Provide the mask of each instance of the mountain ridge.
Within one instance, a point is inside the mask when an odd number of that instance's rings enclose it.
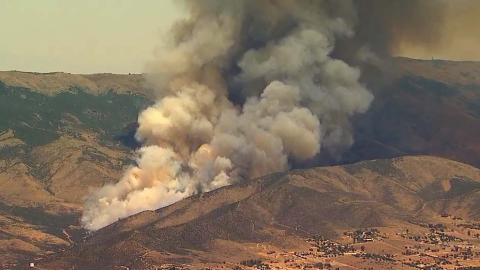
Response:
[[[0,198],[0,260],[7,265],[23,262],[28,258],[38,258],[72,248],[81,240],[85,231],[79,225],[83,197],[90,186],[97,187],[118,181],[124,169],[134,163],[134,152],[138,144],[133,137],[137,128],[136,119],[139,111],[151,104],[151,95],[144,93],[141,75],[122,75],[104,74],[81,76],[77,75],[33,74],[20,78],[14,87],[16,73],[10,73],[12,80],[7,83],[0,79]],[[422,61],[396,58],[397,76],[375,92],[376,98],[370,110],[364,115],[356,117],[353,128],[356,140],[352,148],[344,153],[340,160],[331,157],[325,152],[314,161],[293,165],[299,171],[307,167],[347,165],[344,175],[361,173],[364,168],[358,168],[358,163],[367,160],[376,160],[373,165],[361,164],[375,170],[392,170],[387,160],[404,156],[433,155],[480,167],[480,145],[476,134],[480,134],[480,92],[479,78],[480,62]],[[387,215],[379,217],[373,209],[388,213],[389,205],[408,196],[396,198],[408,190],[387,188],[380,191],[383,206],[373,202],[352,206],[344,211],[352,216],[359,212],[358,220],[365,220],[364,224],[385,224]],[[449,181],[435,184],[419,196],[426,199],[441,191],[444,197],[426,204],[416,205],[420,214],[439,213],[461,208],[462,202],[448,204],[443,201],[458,190],[471,189],[476,190],[476,185],[457,179],[452,182],[456,189],[450,194],[442,189],[452,185]],[[244,203],[235,204],[230,201],[224,209],[220,207],[218,213],[233,211],[231,218],[240,224],[238,229],[245,237],[261,237],[247,230],[253,226],[247,217],[254,211],[246,211]],[[174,234],[187,225],[177,216],[169,216],[160,223]],[[142,218],[135,221],[122,220],[101,232],[129,230],[125,222],[142,224]],[[219,245],[226,249],[231,246],[244,250],[243,244],[217,238],[211,245]],[[274,231],[301,232],[302,228],[290,223],[286,213],[287,227],[270,227]],[[194,222],[189,225],[199,232],[210,232],[205,223]],[[334,235],[336,226],[319,226],[317,230],[324,230],[325,235]],[[480,203],[475,197],[468,197],[463,203],[464,208]],[[190,198],[160,212],[181,210],[181,205],[188,203]],[[300,197],[313,191],[295,188],[290,191]],[[242,196],[256,190],[247,182]],[[242,234],[234,235],[225,229],[217,228],[220,233],[242,238]],[[256,226],[270,223],[268,218],[260,218]],[[335,204],[339,202],[327,194],[323,199]],[[472,213],[462,213],[472,219],[478,218],[474,208]],[[267,234],[261,236],[278,242],[283,240]],[[156,212],[146,212],[139,215],[159,217]],[[215,192],[195,196],[191,198],[215,196]],[[212,213],[209,217],[221,219],[220,223],[230,224]],[[128,89],[134,82],[141,83],[131,90]],[[40,85],[40,89],[28,89],[35,85]],[[95,84],[95,88],[87,89],[89,84]],[[196,211],[202,214],[202,208],[198,207]],[[255,253],[247,253],[254,257],[259,254]],[[260,212],[269,217],[273,215]]]
[[[83,269],[106,268],[116,265],[127,265],[149,250],[174,254],[192,262],[197,262],[196,255],[207,251],[213,255],[203,258],[211,261],[216,256],[223,257],[222,251],[214,248],[215,243],[222,241],[237,243],[268,243],[279,248],[291,248],[297,246],[299,237],[307,238],[317,235],[331,239],[339,238],[342,231],[373,227],[400,227],[412,222],[430,222],[444,211],[467,220],[480,221],[480,211],[473,206],[480,201],[480,170],[470,166],[440,158],[422,156],[360,162],[356,164],[298,170],[266,176],[240,184],[193,196],[170,206],[154,211],[147,211],[124,219],[94,233],[83,242],[69,251],[48,259],[44,264],[47,269],[64,268],[75,265]],[[139,265],[131,269],[143,269],[160,265],[163,260],[151,257],[155,263]],[[437,206],[436,201],[445,199],[449,202]],[[466,190],[461,181],[475,188]]]

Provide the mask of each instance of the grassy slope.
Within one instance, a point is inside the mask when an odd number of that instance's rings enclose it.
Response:
[[[106,141],[119,133],[126,124],[136,119],[137,114],[147,103],[147,99],[139,94],[131,95],[110,92],[100,95],[87,94],[82,88],[72,87],[66,91],[53,96],[49,96],[34,92],[28,89],[7,86],[0,81],[0,130],[12,129],[18,138],[25,142],[30,147],[40,146],[51,142],[59,138],[59,133],[64,132],[65,120],[72,121],[73,116],[79,128],[89,130],[98,134]],[[71,130],[71,135],[75,135],[75,130]]]
[[[406,226],[411,222],[431,221],[437,214],[445,213],[480,222],[480,213],[476,206],[480,200],[480,170],[467,165],[435,157],[406,157],[389,160],[369,161],[344,166],[299,170],[267,176],[244,184],[226,187],[209,193],[192,197],[170,206],[156,211],[147,211],[125,219],[91,235],[87,241],[66,252],[39,263],[47,269],[70,268],[73,264],[83,269],[108,268],[117,265],[131,265],[145,254],[152,250],[177,254],[193,262],[197,251],[207,251],[214,257],[224,251],[211,249],[213,242],[220,240],[235,243],[267,243],[285,248],[293,244],[294,239],[316,235],[332,238],[340,237],[341,231],[367,227]]]
[[[149,99],[145,95],[130,93],[120,93],[112,91],[97,93],[73,85],[68,88],[53,95],[20,87],[9,86],[0,81],[0,262],[0,267],[23,258],[43,254],[50,250],[65,247],[71,244],[63,230],[74,238],[82,234],[78,224],[82,199],[89,186],[98,186],[118,180],[125,165],[130,164],[131,151],[120,143],[117,139],[126,125],[135,120],[140,110],[149,104]]]

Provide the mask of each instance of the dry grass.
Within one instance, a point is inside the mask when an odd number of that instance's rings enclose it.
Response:
[[[33,73],[13,71],[0,72],[0,81],[10,86],[25,88],[48,95],[54,95],[66,91],[71,87],[76,86],[85,89],[87,93],[98,94],[105,93],[109,91],[113,91],[117,93],[135,93],[139,94],[150,95],[151,92],[146,85],[142,75],[137,74],[129,75],[104,74],[81,75],[66,73]]]

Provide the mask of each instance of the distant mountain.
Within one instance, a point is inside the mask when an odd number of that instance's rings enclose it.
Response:
[[[100,74],[85,74],[87,75],[65,73],[63,72],[41,73],[14,71],[0,71],[0,80],[6,85],[10,87],[23,88],[42,94],[50,96],[69,91],[72,87],[81,89],[90,94],[98,95],[105,94],[109,92],[113,92],[119,94],[135,94],[148,95],[152,93],[147,86],[142,74],[135,74],[123,75],[106,73]]]

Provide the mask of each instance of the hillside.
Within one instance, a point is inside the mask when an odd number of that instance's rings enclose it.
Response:
[[[407,226],[414,228],[414,222],[432,222],[438,214],[446,213],[472,221],[480,222],[480,211],[477,206],[480,201],[480,170],[467,165],[439,158],[429,157],[407,157],[390,160],[369,161],[344,166],[295,170],[288,173],[276,174],[189,198],[166,208],[142,213],[125,219],[90,235],[86,241],[63,253],[38,263],[39,267],[50,269],[67,269],[73,267],[81,269],[118,269],[122,266],[132,269],[155,269],[170,260],[179,264],[198,265],[205,263],[226,261],[233,264],[259,256],[247,248],[255,244],[269,245],[271,249],[290,249],[303,246],[300,239],[317,235],[330,239],[339,239],[344,231],[373,227],[401,228]]]
[[[143,95],[151,93],[146,85],[142,75],[138,74],[121,75],[105,73],[103,74],[90,74],[82,75],[59,72],[45,73],[38,73],[15,71],[0,71],[0,80],[7,86],[28,89],[44,95],[53,96],[67,91],[73,87],[83,88],[87,93],[92,94],[99,95],[107,93],[111,91],[118,94],[141,94]]]
[[[315,166],[332,166],[379,159],[389,159],[407,156],[431,155],[457,161],[480,168],[480,62],[424,61],[398,58],[394,78],[375,92],[375,99],[370,110],[353,120],[356,143],[339,159],[332,158],[326,153],[309,163],[295,164],[296,170],[284,175],[278,175],[189,199],[163,210],[143,213],[104,230],[73,250],[62,254],[68,263],[79,263],[72,258],[80,253],[96,261],[92,246],[106,247],[102,243],[111,244],[111,259],[124,255],[125,264],[137,253],[128,254],[122,251],[136,242],[118,241],[124,237],[139,237],[139,251],[155,247],[178,255],[184,251],[171,249],[179,243],[188,249],[202,250],[213,239],[214,246],[228,240],[227,246],[237,246],[243,251],[245,247],[240,243],[262,241],[281,246],[297,246],[296,237],[320,233],[327,237],[337,237],[342,229],[398,224],[414,218],[429,219],[433,214],[448,211],[472,220],[479,220],[474,206],[477,201],[476,193],[469,194],[461,201],[449,200],[465,190],[476,190],[478,177],[474,168],[441,159],[422,157],[369,162],[345,166],[302,170]],[[85,232],[79,225],[83,197],[90,188],[117,181],[126,167],[134,162],[136,120],[139,111],[151,104],[151,92],[146,88],[141,75],[116,75],[112,74],[78,75],[63,73],[42,74],[19,72],[0,72],[0,266],[10,265],[66,250],[80,240]],[[155,236],[147,246],[143,237],[150,234],[134,224],[156,224],[165,230],[150,229]],[[403,183],[411,174],[416,176],[410,194]],[[441,172],[443,181],[435,182],[429,163]],[[299,186],[302,173],[308,175],[304,189]],[[200,255],[208,261],[213,256],[198,251]],[[393,169],[393,178],[381,174]],[[178,215],[176,209],[195,213]],[[407,168],[402,167],[402,159],[410,162]],[[296,236],[283,240],[283,233]],[[367,174],[358,166],[370,168]],[[54,259],[48,265],[60,265]],[[258,225],[262,232],[253,231]],[[189,262],[193,258],[188,255],[185,260]],[[420,165],[410,164],[415,159]],[[330,181],[314,186],[320,181]],[[119,227],[123,233],[114,232]]]
[[[354,123],[356,141],[353,147],[346,153],[342,157],[341,163],[349,163],[371,159],[389,158],[408,155],[432,155],[446,158],[469,164],[480,168],[480,142],[477,138],[480,133],[480,62],[427,61],[398,58],[397,63],[397,74],[395,79],[375,92],[375,100],[367,114],[360,116]],[[330,161],[325,164],[335,164],[339,161]]]
[[[119,80],[119,85],[98,92],[98,89],[85,88],[84,84],[76,84],[83,76],[61,74],[65,80],[49,77],[61,75],[5,72],[0,72],[0,241],[0,265],[25,258],[25,255],[37,255],[71,245],[70,233],[74,237],[83,233],[78,221],[81,214],[83,197],[90,187],[96,187],[118,180],[124,167],[132,163],[133,151],[121,144],[121,135],[125,126],[136,119],[139,111],[150,103],[149,98],[144,94],[134,93],[138,87],[132,88],[132,92],[116,91],[124,85],[123,76],[108,75],[115,81]],[[34,89],[21,87],[17,84],[12,85],[11,77],[16,74],[20,75],[17,79],[38,88]],[[104,75],[92,75],[87,78],[95,80],[108,87]],[[59,87],[65,87],[61,92]]]

